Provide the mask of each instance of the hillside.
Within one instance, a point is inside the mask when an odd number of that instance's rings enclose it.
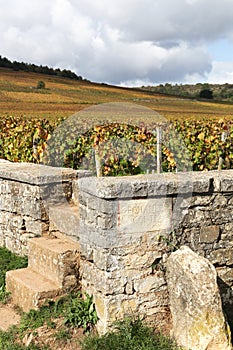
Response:
[[[161,84],[156,86],[146,86],[141,87],[141,91],[150,91],[156,93],[163,93],[175,96],[181,97],[196,98],[200,98],[204,91],[210,92],[209,98],[215,101],[220,102],[226,102],[233,103],[233,85],[228,83],[222,84],[210,84],[206,83],[188,84],[177,84],[173,85],[168,83],[165,84]]]
[[[92,83],[84,80],[77,80],[61,77],[30,72],[19,71],[15,71],[11,69],[0,68],[0,111],[1,115],[7,115],[31,117],[48,118],[67,117],[75,113],[84,108],[94,105],[107,102],[130,102],[145,106],[157,111],[167,118],[192,118],[199,119],[210,117],[214,118],[225,117],[233,117],[233,105],[211,102],[199,101],[166,95],[148,91],[141,91],[137,89],[123,88],[101,84]],[[37,85],[40,80],[45,83],[45,89],[38,89]]]

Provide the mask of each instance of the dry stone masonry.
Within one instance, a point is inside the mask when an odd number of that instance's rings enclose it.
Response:
[[[71,240],[77,244],[80,253],[79,272],[79,282],[84,290],[93,295],[99,318],[98,328],[100,332],[105,332],[114,319],[136,312],[148,318],[158,329],[167,331],[171,325],[171,317],[166,275],[167,260],[172,251],[176,250],[182,245],[188,246],[200,256],[207,258],[216,268],[223,306],[229,320],[233,320],[232,307],[233,269],[232,241],[233,223],[233,170],[191,173],[140,175],[128,177],[104,178],[96,178],[88,172],[77,171],[32,164],[5,163],[0,163],[0,244],[19,254],[28,254],[29,239],[37,237],[54,237]]]
[[[5,246],[14,252],[26,256],[28,247],[27,243],[29,238],[39,237],[47,233],[49,228],[49,218],[46,209],[48,203],[47,198],[50,201],[63,202],[66,197],[68,200],[71,195],[71,181],[76,175],[74,171],[70,169],[59,169],[31,164],[19,163],[0,163],[0,242],[1,246]]]

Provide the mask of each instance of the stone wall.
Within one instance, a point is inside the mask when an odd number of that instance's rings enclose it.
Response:
[[[71,195],[72,179],[76,178],[76,172],[70,169],[66,169],[54,168],[32,164],[1,162],[0,165],[0,245],[5,246],[12,251],[21,255],[27,255],[28,247],[27,243],[29,238],[38,237],[48,233],[49,229],[49,223],[48,206],[53,203],[57,203],[64,202],[65,198],[69,199]]]
[[[219,277],[219,283],[225,310],[231,318],[233,277],[232,229],[233,223],[233,171],[216,172],[165,174],[115,178],[92,178],[79,180],[80,234],[81,251],[83,258],[81,262],[84,289],[94,295],[96,306],[104,327],[112,322],[113,318],[120,317],[124,314],[138,312],[153,321],[154,325],[163,330],[168,326],[170,316],[165,275],[167,256],[182,245],[187,245],[199,254],[208,258],[216,267]]]
[[[232,231],[233,225],[233,171],[144,175],[128,177],[104,178],[86,177],[89,173],[78,172],[70,169],[64,169],[28,164],[0,163],[0,244],[20,254],[27,254],[27,242],[29,238],[53,233],[67,235],[74,240],[79,240],[81,257],[80,267],[81,283],[84,290],[93,295],[100,320],[98,326],[100,331],[104,332],[114,319],[136,312],[144,315],[160,329],[165,330],[169,326],[170,316],[167,287],[165,275],[166,261],[171,251],[175,250],[181,245],[186,245],[201,255],[207,257],[215,266],[218,273],[221,292],[225,310],[231,319],[233,275]]]

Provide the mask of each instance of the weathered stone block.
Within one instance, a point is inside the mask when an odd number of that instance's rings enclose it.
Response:
[[[150,268],[152,269],[153,264],[156,259],[160,259],[162,256],[161,251],[159,251],[159,247],[154,246],[155,250],[154,251],[149,249],[148,247],[148,251],[144,251],[143,247],[136,252],[130,252],[125,256],[121,259],[123,266],[127,269],[133,268],[139,270],[137,271],[145,270]]]
[[[219,265],[217,266],[222,266],[224,265],[229,266],[233,265],[233,248],[231,247],[227,248],[225,248],[214,250],[210,253],[210,261],[214,264]]]
[[[76,243],[66,240],[67,241],[57,238],[53,238],[41,237],[39,238],[31,239],[29,242],[29,267],[36,271],[39,270],[41,274],[55,281],[62,287],[63,287],[68,281],[64,279],[68,276],[74,276],[76,277],[75,284],[78,284],[77,280],[78,276],[79,262],[79,245]],[[74,278],[74,277],[69,277],[69,284]]]
[[[52,205],[61,204],[71,200],[72,194],[72,183],[68,181],[66,182],[56,183],[52,183],[45,185],[41,185],[40,188],[40,197],[43,201],[46,208],[48,207],[48,208]]]
[[[118,205],[117,200],[105,199],[98,198],[93,196],[89,194],[84,192],[80,192],[79,195],[79,206],[80,204],[82,205],[87,209],[91,209],[97,211],[98,211],[98,213],[108,214],[112,214],[117,212]]]
[[[93,290],[88,290],[87,288],[88,293],[93,295],[93,299],[96,309],[99,320],[97,324],[97,329],[100,334],[106,333],[112,325],[115,320],[119,320],[126,316],[131,315],[138,312],[138,305],[137,300],[135,296],[123,295],[117,295],[113,298],[112,296],[105,296],[99,293],[93,293]]]
[[[228,200],[226,196],[225,196],[221,193],[222,194],[217,194],[214,198],[213,202],[212,203],[212,207],[214,210],[218,210],[220,208],[226,208],[228,204]]]
[[[191,192],[199,193],[208,192],[212,181],[211,176],[204,176],[197,173],[175,174],[163,173],[165,174],[147,175],[139,175],[130,177],[110,178],[98,178],[80,179],[79,184],[79,189],[84,192],[94,195],[96,197],[110,199],[119,198],[130,198],[160,196],[175,195],[179,193],[193,193]]]
[[[118,278],[114,278],[110,272],[100,270],[92,263],[84,261],[81,261],[80,266],[80,272],[82,280],[82,285],[84,289],[88,288],[93,287],[95,291],[102,293],[104,295],[113,295],[124,294],[126,283],[127,285],[127,278],[123,275]]]
[[[66,203],[58,205],[51,206],[49,210],[50,231],[55,230],[57,230],[76,241],[80,240],[79,239],[79,212],[78,207],[71,205],[67,202]]]
[[[62,290],[59,285],[55,282],[40,274],[28,268],[8,271],[6,275],[6,286],[7,290],[11,293],[11,297],[14,304],[20,306],[24,312],[28,312],[32,309],[38,309],[47,300],[55,298],[62,295]]]
[[[141,294],[144,294],[153,292],[157,291],[166,290],[166,282],[164,277],[162,273],[160,274],[148,276],[139,280],[134,283],[134,287],[135,291]]]
[[[169,229],[171,226],[172,200],[171,198],[151,198],[149,199],[120,200],[118,202],[117,229],[122,232],[133,233],[144,233],[150,231],[157,231]]]
[[[25,217],[24,221],[25,223],[25,227],[26,231],[32,233],[37,236],[41,236],[44,234],[48,232],[48,224],[45,222],[38,220],[33,220],[33,219],[29,217]]]
[[[231,169],[230,173],[228,173],[224,172],[221,176],[221,192],[232,192],[233,190],[233,180],[232,171]]]
[[[217,283],[217,274],[213,265],[206,259],[199,256],[187,247],[182,247],[181,249],[171,254],[167,263],[167,279],[170,302],[170,306],[173,320],[173,334],[179,345],[191,350],[228,350],[232,349],[231,342],[230,330],[225,320],[222,309],[221,299]]]
[[[54,167],[44,165],[29,163],[25,163],[1,163],[0,172],[0,177],[4,179],[8,179],[20,182],[36,185],[41,185],[51,183],[58,183],[62,181],[66,181],[71,180],[77,177],[77,171],[73,170],[73,169]]]
[[[229,287],[232,287],[233,285],[233,269],[232,267],[228,267],[224,266],[225,267],[216,267],[216,269],[218,276],[222,281],[224,283]],[[233,304],[233,299],[232,302]]]
[[[97,226],[104,230],[112,229],[114,226],[114,221],[111,216],[103,215],[99,216],[97,216],[97,223],[96,221]]]
[[[201,243],[212,243],[216,241],[219,237],[220,231],[219,226],[215,226],[213,225],[211,226],[201,227],[199,240],[200,240]]]

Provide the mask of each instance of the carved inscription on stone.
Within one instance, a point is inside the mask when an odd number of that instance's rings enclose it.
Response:
[[[122,200],[118,200],[118,219],[117,223],[118,229],[124,232],[131,233],[154,231],[167,229],[171,226],[171,222],[172,202],[170,198],[155,198],[151,199]]]

